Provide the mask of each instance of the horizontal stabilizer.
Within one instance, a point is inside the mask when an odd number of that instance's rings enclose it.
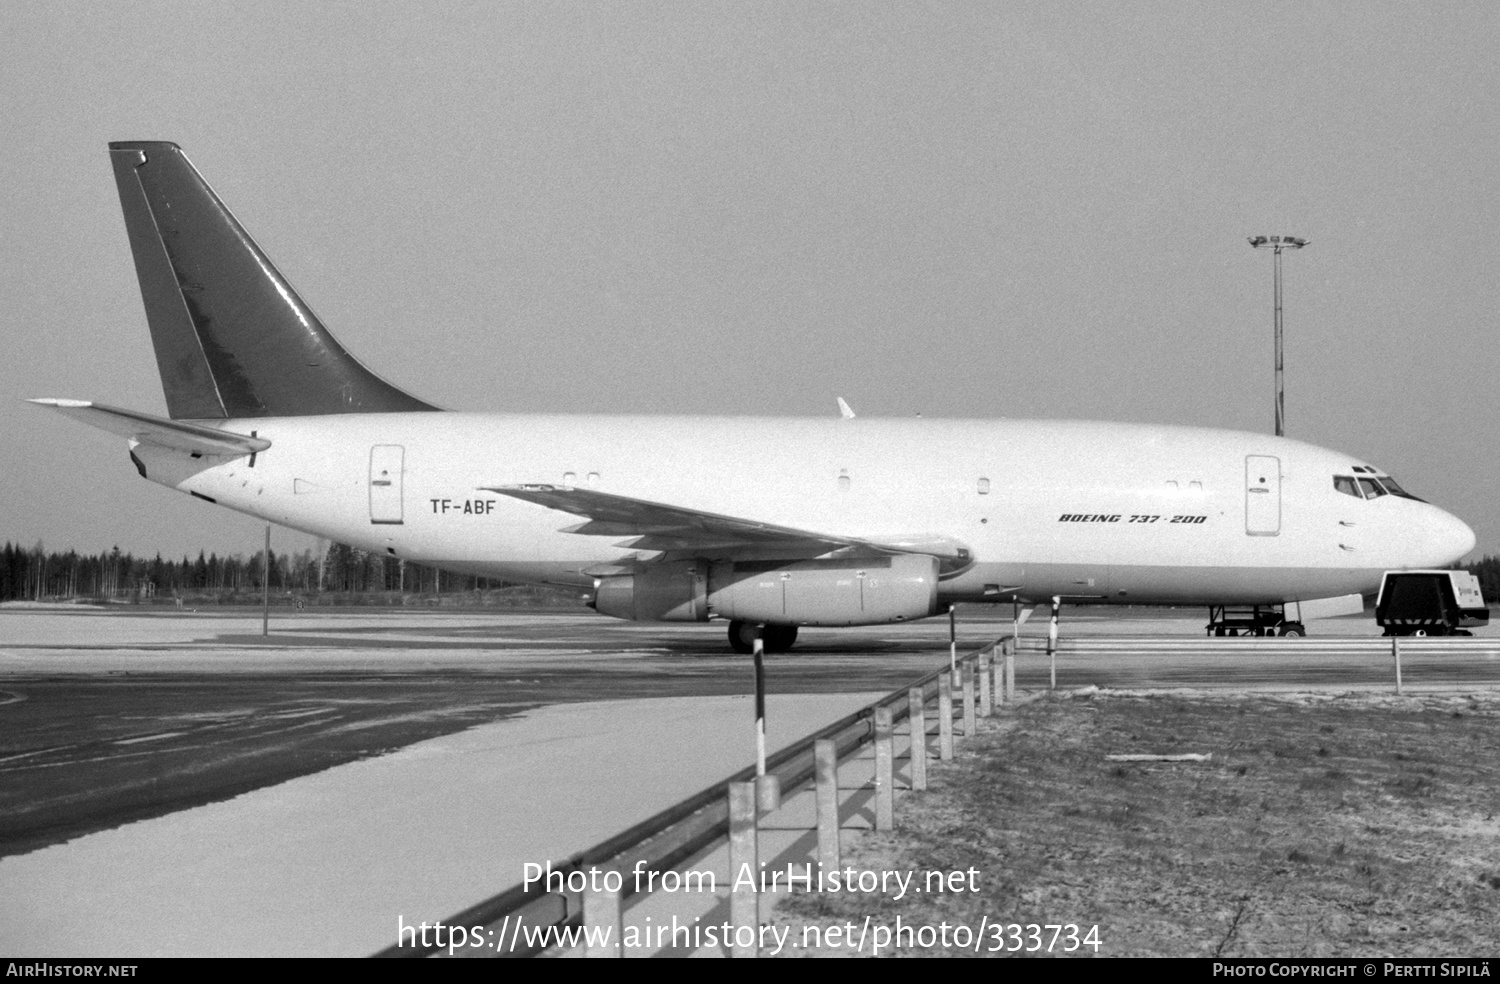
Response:
[[[85,401],[61,399],[33,399],[28,402],[49,407],[84,423],[135,441],[190,453],[209,455],[234,456],[250,454],[266,450],[272,443],[267,439],[249,436],[205,425],[167,419],[143,413]]]

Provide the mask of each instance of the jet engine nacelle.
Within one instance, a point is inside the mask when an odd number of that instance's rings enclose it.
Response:
[[[937,613],[938,558],[925,555],[900,555],[865,559],[735,562],[688,561],[645,566],[633,574],[601,578],[593,606],[604,615],[643,621],[702,621],[714,616],[735,621],[800,625],[853,625],[886,623],[926,617]]]
[[[710,615],[707,600],[707,562],[667,562],[644,567],[634,574],[603,577],[597,584],[593,607],[602,614],[623,619],[645,621],[706,621]]]

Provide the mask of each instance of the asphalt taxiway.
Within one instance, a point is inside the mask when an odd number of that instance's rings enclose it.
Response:
[[[280,614],[263,638],[257,613],[6,606],[0,612],[0,856],[0,883],[6,886],[0,948],[8,952],[97,953],[362,953],[388,944],[396,913],[439,919],[519,880],[519,865],[578,851],[749,762],[751,661],[728,652],[721,625],[636,625],[584,614],[393,610]],[[767,658],[773,736],[788,742],[943,663],[948,655],[947,625],[931,622],[851,630],[806,630],[793,652]],[[1236,656],[1064,656],[1058,660],[1058,685],[1377,688],[1390,686],[1387,660],[1325,654],[1259,655],[1247,639]],[[1066,636],[1202,637],[1203,612],[1064,610]],[[1459,659],[1429,658],[1406,666],[1408,687],[1500,687],[1500,651],[1486,649]],[[960,652],[977,648],[1012,630],[1007,607],[959,621]],[[1314,623],[1314,636],[1378,634],[1367,617]],[[1046,661],[1022,655],[1017,676],[1022,688],[1046,685]],[[131,912],[112,937],[99,930],[110,912]]]
[[[266,637],[255,612],[235,609],[201,613],[143,608],[36,607],[0,607],[0,777],[0,856],[20,853],[101,829],[206,803],[553,704],[638,698],[746,695],[754,689],[750,660],[728,652],[721,625],[640,625],[583,613],[481,613],[411,609],[277,614]],[[1233,655],[1063,655],[1057,664],[1059,686],[1379,687],[1391,681],[1389,660],[1282,650],[1271,656],[1269,641],[1246,639]],[[936,619],[914,624],[837,630],[806,629],[793,652],[766,658],[770,693],[802,694],[890,691],[938,665],[948,654],[947,625]],[[1201,611],[1064,609],[1065,636],[1132,635],[1143,639],[1203,637]],[[1403,672],[1408,686],[1485,686],[1500,682],[1496,651],[1457,654],[1407,662]],[[1008,607],[965,612],[958,630],[963,652],[1012,632]],[[1366,617],[1314,622],[1314,636],[1375,636],[1379,629]],[[1041,685],[1050,669],[1038,658],[1022,655],[1017,672],[1021,687]],[[1040,618],[1024,627],[1032,637],[1047,630]]]

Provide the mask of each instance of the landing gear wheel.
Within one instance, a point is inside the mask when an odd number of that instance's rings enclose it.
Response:
[[[767,653],[784,653],[789,651],[794,644],[798,633],[798,626],[774,625],[765,625],[761,631],[764,644],[764,648]]]
[[[728,637],[731,648],[734,652],[741,654],[749,654],[753,652],[753,641],[757,626],[753,623],[738,621],[730,621],[728,628]]]
[[[1291,622],[1286,624],[1281,628],[1280,635],[1283,637],[1303,637],[1307,634],[1302,623]]]

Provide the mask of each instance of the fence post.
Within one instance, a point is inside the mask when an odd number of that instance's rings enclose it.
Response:
[[[979,686],[979,713],[981,717],[988,717],[992,715],[993,707],[991,685],[993,656],[987,652],[979,657],[977,670]]]
[[[755,942],[759,934],[758,892],[755,885],[760,873],[758,857],[756,785],[752,782],[729,783],[730,861],[730,885],[734,886],[740,873],[749,871],[750,888],[743,890],[731,887],[730,896],[730,921],[734,935],[730,948],[732,957],[757,957],[758,949]],[[743,947],[739,941],[743,927],[752,929],[752,943]]]
[[[922,688],[911,688],[908,693],[909,709],[908,717],[910,730],[910,770],[911,788],[915,791],[924,791],[927,787],[927,758],[928,752],[925,719],[925,700]]]
[[[1004,659],[1004,685],[1005,701],[1014,701],[1016,694],[1014,660],[1014,652],[1006,651]]]
[[[781,803],[781,794],[780,777],[774,774],[756,776],[755,783],[757,794],[757,805],[761,813],[770,813],[780,809]]]
[[[962,677],[962,694],[964,730],[964,737],[966,741],[974,736],[977,730],[976,723],[975,690],[975,665],[971,662],[964,666]]]
[[[619,889],[612,891],[591,886],[583,894],[583,907],[582,918],[584,926],[600,928],[604,931],[591,938],[586,935],[585,956],[590,958],[621,957],[623,931],[621,893]]]
[[[953,758],[952,688],[951,676],[943,673],[939,679],[938,704],[939,732],[939,758],[945,762]]]
[[[820,739],[815,742],[815,792],[818,832],[818,857],[821,868],[824,872],[836,870],[840,865],[840,822],[838,810],[838,762],[836,744],[832,739]]]
[[[1403,694],[1399,641],[1399,637],[1393,635],[1391,640],[1395,669],[1396,693],[1398,696]]]
[[[956,606],[951,603],[948,607],[950,635],[950,672],[956,680],[958,674],[956,655]]]
[[[875,709],[875,830],[891,830],[894,824],[893,735],[892,711],[889,706],[880,706]]]
[[[1053,596],[1052,600],[1048,642],[1050,685],[1049,689],[1056,690],[1056,654],[1058,634],[1058,623],[1061,600],[1060,596]]]

